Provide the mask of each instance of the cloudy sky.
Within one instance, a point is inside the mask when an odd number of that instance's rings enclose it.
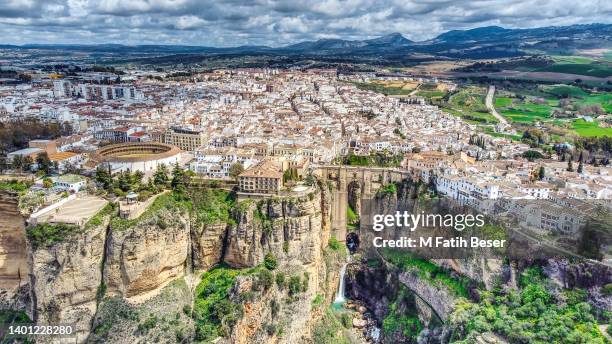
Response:
[[[251,0],[15,0],[0,0],[0,44],[49,43],[112,43],[135,44],[180,44],[210,46],[264,45],[275,46],[322,38],[363,39],[398,31],[411,40],[426,40],[451,29],[464,29],[496,24],[508,28],[522,28],[595,22],[612,23],[612,1],[606,0]]]

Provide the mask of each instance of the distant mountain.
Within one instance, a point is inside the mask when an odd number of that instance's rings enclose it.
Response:
[[[369,45],[374,46],[374,45],[379,46],[404,47],[410,45],[414,42],[406,38],[401,34],[396,32],[397,33],[393,33],[373,39],[362,41]]]
[[[413,43],[411,40],[407,39],[399,33],[393,33],[391,34],[368,40],[354,40],[356,41],[337,39],[322,39],[315,41],[303,42],[276,49],[283,51],[285,50],[290,51],[310,54],[310,53],[319,55],[332,53],[333,54],[369,54],[404,48]]]
[[[264,46],[245,46],[222,48],[195,46],[153,45],[139,45],[131,46],[116,44],[88,45],[68,45],[32,44],[21,46],[0,45],[0,49],[39,49],[124,54],[182,55],[186,54],[207,56],[242,55],[310,56],[340,59],[344,61],[365,59],[369,60],[384,59],[397,61],[409,59],[416,56],[429,56],[433,58],[488,58],[514,56],[537,53],[566,53],[579,49],[612,48],[612,24],[589,24],[558,27],[547,27],[527,29],[508,29],[497,26],[482,27],[466,30],[451,30],[427,41],[413,42],[399,33],[393,33],[372,39],[362,40],[322,39],[315,41],[307,41],[276,48]]]
[[[442,34],[435,38],[433,42],[461,43],[472,42],[480,42],[509,41],[533,39],[548,40],[554,40],[581,39],[598,37],[609,40],[612,34],[612,25],[608,24],[590,24],[586,25],[576,25],[560,27],[547,27],[528,29],[507,29],[497,26],[482,27],[468,30],[453,30]]]

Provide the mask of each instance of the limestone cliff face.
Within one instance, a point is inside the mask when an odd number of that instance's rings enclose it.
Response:
[[[228,233],[228,243],[224,259],[227,264],[238,267],[251,267],[260,264],[268,251],[277,258],[279,265],[274,274],[282,273],[289,277],[299,277],[306,288],[296,295],[291,296],[286,288],[280,288],[275,284],[267,291],[259,291],[253,299],[245,302],[243,316],[233,328],[230,338],[231,343],[308,343],[316,320],[322,315],[323,305],[331,301],[337,289],[339,270],[346,258],[344,252],[322,249],[328,243],[321,241],[323,237],[329,237],[329,229],[323,225],[325,216],[321,210],[321,204],[326,204],[321,192],[319,190],[300,198],[273,199],[257,202],[247,202],[234,214],[237,224],[231,227]],[[240,277],[233,291],[234,296],[250,292],[254,276]],[[318,295],[321,300],[319,305],[313,305],[313,301]],[[272,311],[272,302],[278,306],[277,311]]]
[[[50,246],[42,246],[33,250],[30,257],[31,275],[31,296],[34,307],[35,321],[42,324],[76,324],[77,342],[84,342],[90,332],[91,322],[97,307],[97,293],[102,277],[102,267],[104,256],[104,245],[106,238],[107,218],[103,225],[92,228]]]
[[[0,291],[2,291],[2,298],[11,298],[20,284],[27,283],[28,266],[27,265],[27,250],[25,228],[25,220],[19,212],[18,203],[18,194],[8,191],[0,191]]]
[[[174,213],[166,209],[161,209],[147,221],[141,222],[130,228],[113,228],[111,223],[106,252],[106,262],[104,266],[104,282],[106,286],[108,296],[122,296],[128,298],[138,296],[146,297],[146,293],[153,292],[168,282],[184,274],[188,254],[190,247],[189,219],[186,213]]]
[[[234,214],[236,225],[232,225],[229,230],[224,262],[234,267],[251,267],[262,263],[266,253],[270,252],[276,256],[295,263],[308,264],[315,262],[320,256],[322,233],[322,217],[320,209],[321,199],[320,193],[314,192],[299,198],[270,199],[258,202],[246,201]]]
[[[198,224],[192,223],[192,229],[190,232],[192,245],[193,263],[194,270],[207,270],[220,262],[222,258],[228,224],[219,222],[218,223],[208,224]]]

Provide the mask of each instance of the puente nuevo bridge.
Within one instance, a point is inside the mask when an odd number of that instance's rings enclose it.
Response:
[[[311,172],[326,184],[329,182],[333,183],[334,187],[331,191],[332,195],[331,218],[331,227],[339,240],[345,240],[347,232],[347,209],[349,202],[349,193],[350,189],[354,188],[359,190],[360,202],[364,207],[368,207],[370,203],[366,201],[373,199],[378,189],[389,183],[398,182],[406,179],[413,178],[413,174],[407,170],[392,168],[328,165],[314,166]],[[369,214],[371,209],[361,209],[360,214]]]

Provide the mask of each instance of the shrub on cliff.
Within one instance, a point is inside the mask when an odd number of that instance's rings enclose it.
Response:
[[[476,304],[467,301],[460,303],[450,319],[450,323],[453,330],[453,338],[465,338],[476,333],[493,332],[502,336],[512,343],[540,342],[559,343],[605,343],[609,342],[599,330],[591,304],[586,303],[586,292],[579,290],[567,290],[558,295],[552,293],[547,280],[543,275],[541,268],[536,267],[527,269],[522,275],[520,281],[520,289],[516,290],[497,288],[491,291],[482,292],[480,303]]]
[[[328,240],[328,245],[332,250],[336,251],[341,248],[341,243],[334,237],[330,237],[329,242]]]
[[[278,265],[278,263],[276,257],[270,252],[266,254],[264,258],[264,266],[269,270],[275,270]]]
[[[43,223],[27,229],[27,234],[31,244],[35,248],[51,245],[57,242],[63,241],[66,237],[79,231],[79,227],[73,225],[61,224],[51,224]]]
[[[302,284],[301,279],[299,275],[295,275],[290,277],[288,285],[289,293],[292,296],[296,295],[302,291]]]
[[[229,291],[236,281],[236,278],[242,271],[221,267],[217,267],[203,274],[202,280],[197,287],[195,292],[196,298],[193,311],[194,317],[196,324],[196,340],[201,341],[209,341],[217,337],[227,335],[226,331],[242,316],[242,306],[229,300]]]

